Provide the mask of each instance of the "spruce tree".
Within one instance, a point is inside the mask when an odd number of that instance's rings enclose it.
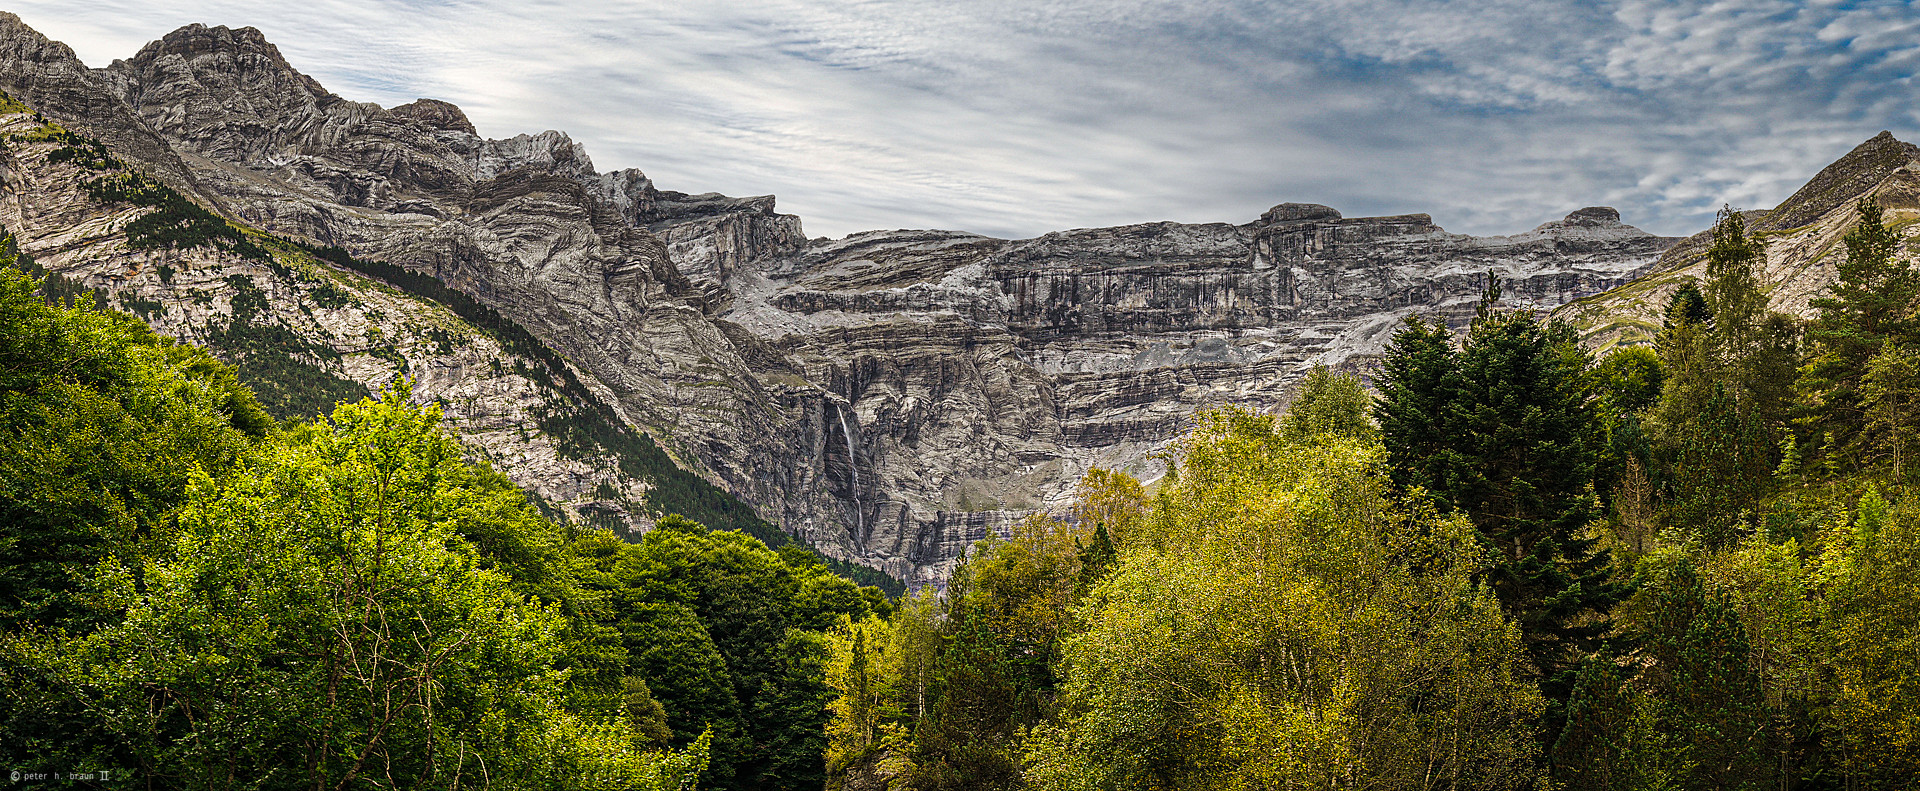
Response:
[[[1583,533],[1586,525],[1601,515],[1592,487],[1602,443],[1588,375],[1589,355],[1579,348],[1571,328],[1563,323],[1544,325],[1529,313],[1492,311],[1474,322],[1459,357],[1458,385],[1452,410],[1455,453],[1448,460],[1446,500],[1470,516],[1497,554],[1489,580],[1518,625],[1550,699],[1562,699],[1576,661],[1594,648],[1609,626],[1603,616],[1620,597],[1619,587],[1611,582],[1611,557]]]

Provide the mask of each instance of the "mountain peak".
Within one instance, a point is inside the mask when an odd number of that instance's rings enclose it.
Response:
[[[294,69],[259,29],[250,26],[235,28],[194,23],[181,27],[146,45],[128,62],[115,62],[114,67],[148,71],[158,69],[171,71],[184,66],[186,71],[203,77],[211,73],[238,78],[239,82],[298,83],[316,97],[331,96],[318,82]]]
[[[1283,203],[1273,207],[1262,215],[1262,222],[1269,224],[1313,220],[1337,220],[1342,218],[1342,214],[1337,210],[1325,205],[1306,203]]]
[[[1590,226],[1619,224],[1621,219],[1619,212],[1611,207],[1599,206],[1578,209],[1568,214],[1563,221],[1566,225],[1577,225]]]
[[[446,131],[455,131],[478,135],[477,131],[469,119],[459,107],[451,103],[436,99],[422,98],[410,103],[395,107],[388,111],[391,115],[412,119],[431,129]]]
[[[1883,130],[1819,172],[1810,181],[1771,212],[1755,228],[1763,230],[1784,230],[1805,226],[1834,209],[1867,194],[1890,174],[1908,164],[1920,159],[1920,147],[1897,139],[1888,131]]]

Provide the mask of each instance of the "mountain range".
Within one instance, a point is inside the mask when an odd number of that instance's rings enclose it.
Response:
[[[64,281],[234,363],[280,418],[305,418],[407,375],[417,398],[438,401],[462,442],[561,518],[636,534],[669,511],[809,546],[916,586],[938,583],[967,545],[1035,511],[1060,505],[1095,465],[1150,480],[1164,473],[1163,452],[1195,410],[1230,402],[1277,410],[1314,364],[1364,371],[1402,317],[1421,312],[1464,325],[1492,272],[1507,303],[1572,319],[1595,349],[1648,341],[1669,293],[1700,270],[1705,237],[1663,238],[1622,223],[1612,208],[1541,207],[1543,225],[1504,237],[1449,234],[1424,214],[1348,219],[1331,207],[1287,202],[1246,221],[1065,230],[1019,241],[941,230],[882,230],[814,240],[772,198],[662,191],[639,169],[599,171],[582,146],[558,131],[486,140],[457,106],[428,98],[391,108],[340,98],[294,68],[258,30],[190,25],[98,70],[9,14],[0,14],[0,136],[0,220],[22,250]],[[1823,171],[1780,207],[1750,215],[1769,247],[1764,278],[1776,308],[1799,314],[1833,276],[1834,253],[1860,195],[1874,195],[1901,220],[1920,207],[1920,149],[1881,133]]]

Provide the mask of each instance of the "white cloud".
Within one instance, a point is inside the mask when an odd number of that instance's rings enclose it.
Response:
[[[457,102],[492,137],[559,127],[587,144],[600,168],[641,167],[665,189],[775,195],[817,235],[872,228],[945,227],[1018,237],[1055,229],[1167,219],[1246,222],[1275,202],[1309,199],[1357,214],[1426,212],[1456,232],[1513,233],[1583,205],[1615,204],[1630,222],[1674,235],[1700,229],[1719,205],[1771,206],[1823,165],[1884,127],[1911,139],[1920,126],[1913,95],[1920,13],[1910,2],[1789,3],[1772,0],[1566,2],[1366,0],[1173,0],[867,0],[837,3],[767,0],[652,3],[522,0],[243,2],[239,0],[15,1],[22,18],[99,66],[186,22],[260,27],[295,65],[345,97],[392,105],[425,95]]]

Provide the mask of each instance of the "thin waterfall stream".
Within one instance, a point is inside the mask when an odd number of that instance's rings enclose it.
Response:
[[[836,411],[843,430],[849,456],[849,466],[851,474],[852,486],[851,497],[855,506],[856,521],[857,529],[864,533],[864,517],[859,495],[859,479],[854,445],[846,415],[846,408],[836,405]]]

